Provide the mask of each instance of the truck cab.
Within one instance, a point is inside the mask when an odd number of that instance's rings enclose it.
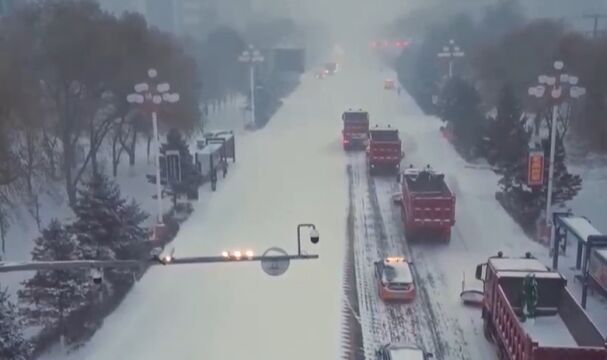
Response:
[[[367,147],[369,132],[369,113],[360,109],[357,111],[350,109],[342,114],[343,127],[342,132],[342,142],[344,150],[363,150]]]
[[[420,348],[416,346],[408,344],[387,344],[376,350],[377,360],[428,360],[433,358],[433,354],[426,352]]]

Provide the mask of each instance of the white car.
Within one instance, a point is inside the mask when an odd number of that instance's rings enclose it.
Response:
[[[383,346],[376,352],[377,356],[377,360],[427,360],[433,358],[433,354],[424,351],[418,347],[410,345],[404,344],[388,344]]]

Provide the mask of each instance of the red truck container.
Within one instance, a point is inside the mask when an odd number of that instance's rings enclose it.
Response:
[[[437,236],[446,242],[450,241],[452,227],[455,223],[455,197],[444,179],[444,174],[435,171],[428,167],[424,169],[409,168],[404,171],[400,180],[401,184],[401,194],[402,216],[407,238],[411,240],[421,235],[431,236]]]
[[[369,133],[369,114],[361,109],[357,111],[349,110],[342,114],[343,125],[342,136],[342,141],[344,150],[351,150],[353,149],[364,150],[367,145]]]
[[[551,270],[529,254],[522,258],[504,258],[501,252],[496,256],[489,258],[488,262],[477,266],[476,271],[476,278],[484,282],[484,293],[482,317],[484,321],[484,331],[486,338],[496,344],[500,360],[607,360],[607,345],[604,336],[566,288],[567,280],[557,272]],[[537,302],[535,318],[521,321],[523,292],[523,281],[529,275],[535,276],[537,284]]]
[[[393,174],[399,174],[400,168],[400,163],[405,154],[402,151],[402,142],[400,139],[398,130],[390,127],[380,128],[377,126],[369,131],[369,145],[367,149],[367,155],[369,171],[371,175],[387,172]]]

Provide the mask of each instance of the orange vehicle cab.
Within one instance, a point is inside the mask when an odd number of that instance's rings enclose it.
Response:
[[[411,270],[411,264],[403,257],[389,257],[381,261],[375,262],[376,276],[378,280],[379,294],[380,298],[385,301],[410,301],[414,299],[416,291]]]

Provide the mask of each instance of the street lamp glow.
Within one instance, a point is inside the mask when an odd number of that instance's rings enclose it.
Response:
[[[151,78],[156,78],[158,73],[157,74],[157,70],[153,68],[152,68],[148,70],[148,76]]]
[[[134,86],[134,90],[138,93],[146,92],[149,91],[149,85],[146,83],[139,83]]]
[[[144,102],[144,98],[142,95],[138,94],[129,94],[127,97],[127,102],[132,103],[141,104]]]
[[[163,93],[168,92],[170,89],[170,85],[167,83],[162,83],[157,85],[157,91]]]
[[[233,257],[237,260],[240,260],[242,256],[242,255],[241,251],[237,250],[232,253]]]
[[[559,71],[563,69],[564,65],[563,61],[555,61],[554,64],[554,68]]]
[[[162,102],[162,97],[159,95],[154,95],[152,99],[153,103],[157,105],[161,104]]]
[[[247,250],[245,253],[246,257],[250,259],[252,259],[254,256],[254,252],[251,250]]]
[[[229,256],[229,252],[225,251],[224,252],[223,250],[222,255],[224,258],[229,258],[230,254]]]

